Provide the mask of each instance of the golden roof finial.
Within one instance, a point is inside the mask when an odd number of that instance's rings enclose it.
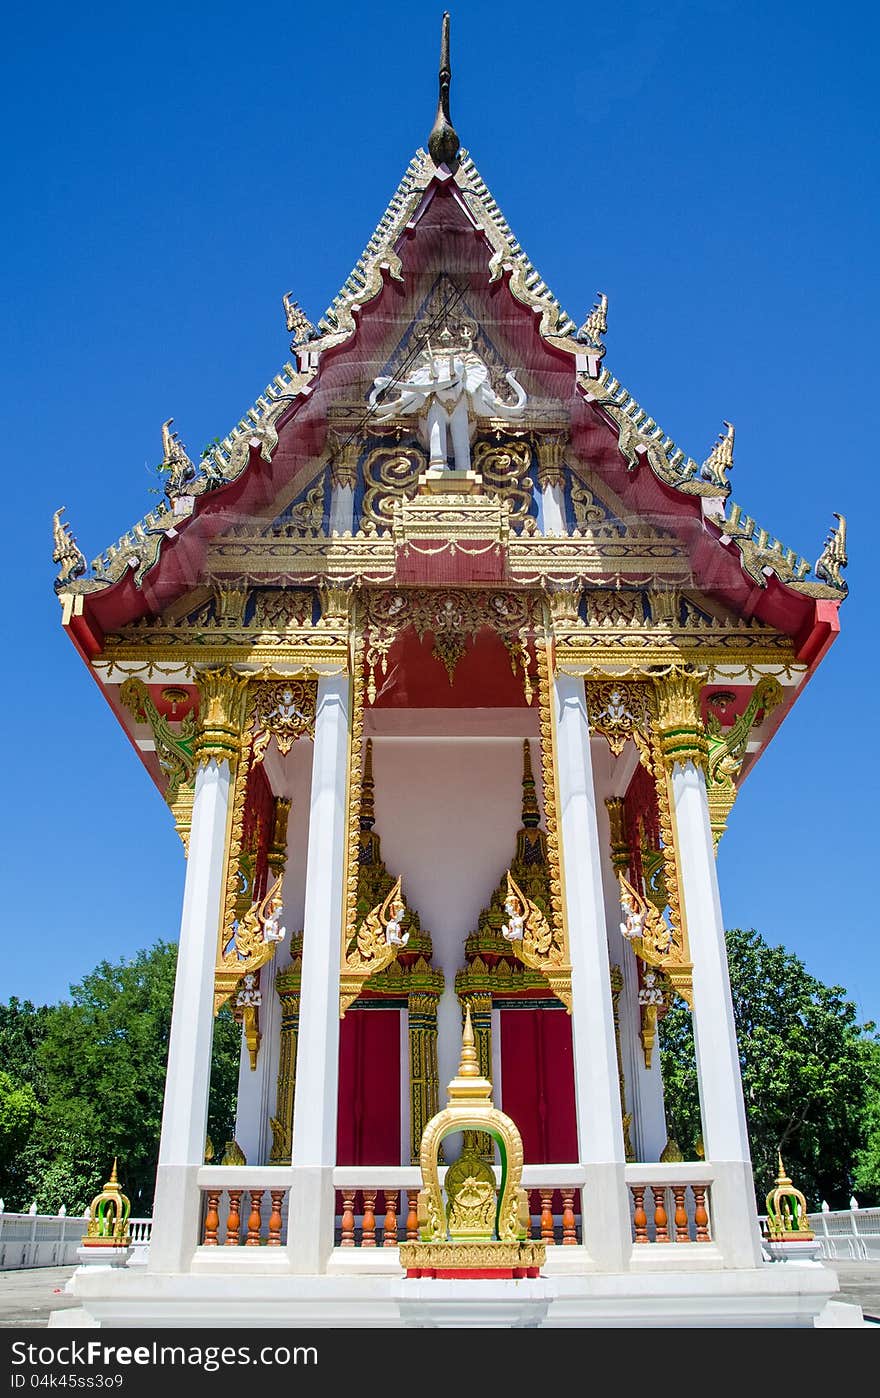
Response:
[[[429,153],[436,166],[445,165],[451,169],[455,168],[459,147],[459,138],[451,122],[449,103],[449,95],[451,76],[449,31],[450,21],[449,12],[444,12],[442,24],[441,50],[439,76],[439,95],[436,119],[428,140]]]
[[[118,1157],[114,1157],[114,1159],[109,1181],[105,1187],[119,1187],[118,1177],[117,1173]]]
[[[523,742],[522,810],[522,822],[524,828],[537,828],[540,821],[540,815],[532,766],[530,743],[526,738]]]
[[[362,783],[360,821],[360,828],[365,831],[372,830],[375,823],[374,794],[375,790],[373,771],[373,748],[372,739],[368,738],[365,747]]]

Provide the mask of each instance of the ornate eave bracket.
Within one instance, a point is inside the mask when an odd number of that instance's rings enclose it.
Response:
[[[693,1003],[693,965],[686,958],[681,933],[663,917],[659,909],[634,888],[619,868],[617,874],[620,887],[620,899],[624,920],[621,924],[621,934],[645,964],[664,975],[678,994],[692,1007]],[[657,1001],[651,1001],[655,1006],[655,1021]]]
[[[527,967],[540,973],[546,980],[556,996],[571,1014],[572,1004],[571,970],[559,932],[553,928],[545,915],[535,902],[528,898],[508,870],[507,879],[507,898],[505,909],[508,915],[508,922],[502,930],[502,936],[509,942],[512,954]]]
[[[386,969],[396,958],[403,944],[400,932],[400,925],[405,909],[401,894],[401,880],[399,876],[383,901],[368,913],[357,932],[355,939],[345,950],[340,973],[340,1018],[344,1017],[346,1012],[358,997],[368,981]]]
[[[277,928],[277,915],[279,911],[283,875],[279,874],[275,881],[259,903],[254,903],[237,924],[232,940],[224,949],[215,968],[214,987],[214,1010],[215,1016],[224,1003],[232,996],[243,977],[249,973],[255,973],[274,958],[277,947],[284,935],[284,929]]]

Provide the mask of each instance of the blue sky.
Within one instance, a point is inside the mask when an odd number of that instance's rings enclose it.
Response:
[[[8,907],[0,993],[51,1001],[96,964],[177,934],[184,861],[169,815],[62,630],[52,585],[51,512],[62,503],[89,559],[152,506],[161,422],[171,415],[192,455],[231,427],[290,354],[279,297],[289,289],[315,320],[349,272],[434,116],[440,6],[381,2],[361,7],[157,4],[17,7],[5,17],[3,71],[2,370],[6,455],[3,843]],[[880,1018],[877,906],[878,675],[872,542],[861,479],[874,468],[878,313],[877,9],[873,6],[733,3],[534,6],[512,0],[453,8],[453,117],[459,133],[532,260],[574,319],[582,319],[600,288],[610,297],[606,364],[690,455],[705,457],[725,417],[737,424],[733,497],[785,543],[815,560],[836,509],[848,516],[851,560],[841,636],[741,793],[718,859],[727,925],[751,926],[800,955],[818,978],[847,987],[863,1017]]]

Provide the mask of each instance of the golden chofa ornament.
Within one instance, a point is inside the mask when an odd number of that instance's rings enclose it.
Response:
[[[117,1175],[117,1159],[114,1160],[110,1178],[102,1190],[91,1202],[86,1235],[82,1238],[82,1246],[87,1247],[128,1248],[131,1242],[129,1229],[130,1201],[122,1192]]]
[[[545,1244],[530,1241],[528,1199],[520,1183],[523,1166],[523,1148],[520,1133],[512,1119],[493,1106],[491,1082],[480,1073],[469,1006],[463,1028],[461,1056],[457,1075],[449,1082],[447,1106],[429,1120],[422,1135],[420,1162],[423,1185],[418,1197],[419,1241],[400,1244],[400,1262],[409,1277],[477,1277],[510,1278],[536,1277],[545,1259]],[[438,1161],[441,1142],[447,1135],[464,1131],[487,1132],[499,1149],[500,1179],[496,1181],[495,1169],[475,1154],[466,1150],[446,1172],[445,1188],[440,1184]]]
[[[778,1174],[775,1186],[767,1196],[766,1200],[768,1236],[772,1242],[808,1242],[815,1237],[809,1226],[805,1196],[794,1186],[786,1173],[780,1152],[778,1152]]]

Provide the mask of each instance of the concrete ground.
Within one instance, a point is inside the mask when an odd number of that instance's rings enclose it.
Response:
[[[75,1298],[65,1295],[63,1287],[76,1268],[69,1266],[5,1271],[0,1272],[0,1328],[47,1328],[49,1311],[77,1305]],[[866,1318],[880,1323],[880,1262],[841,1261],[826,1264],[839,1275],[840,1291],[833,1299],[861,1306]]]

